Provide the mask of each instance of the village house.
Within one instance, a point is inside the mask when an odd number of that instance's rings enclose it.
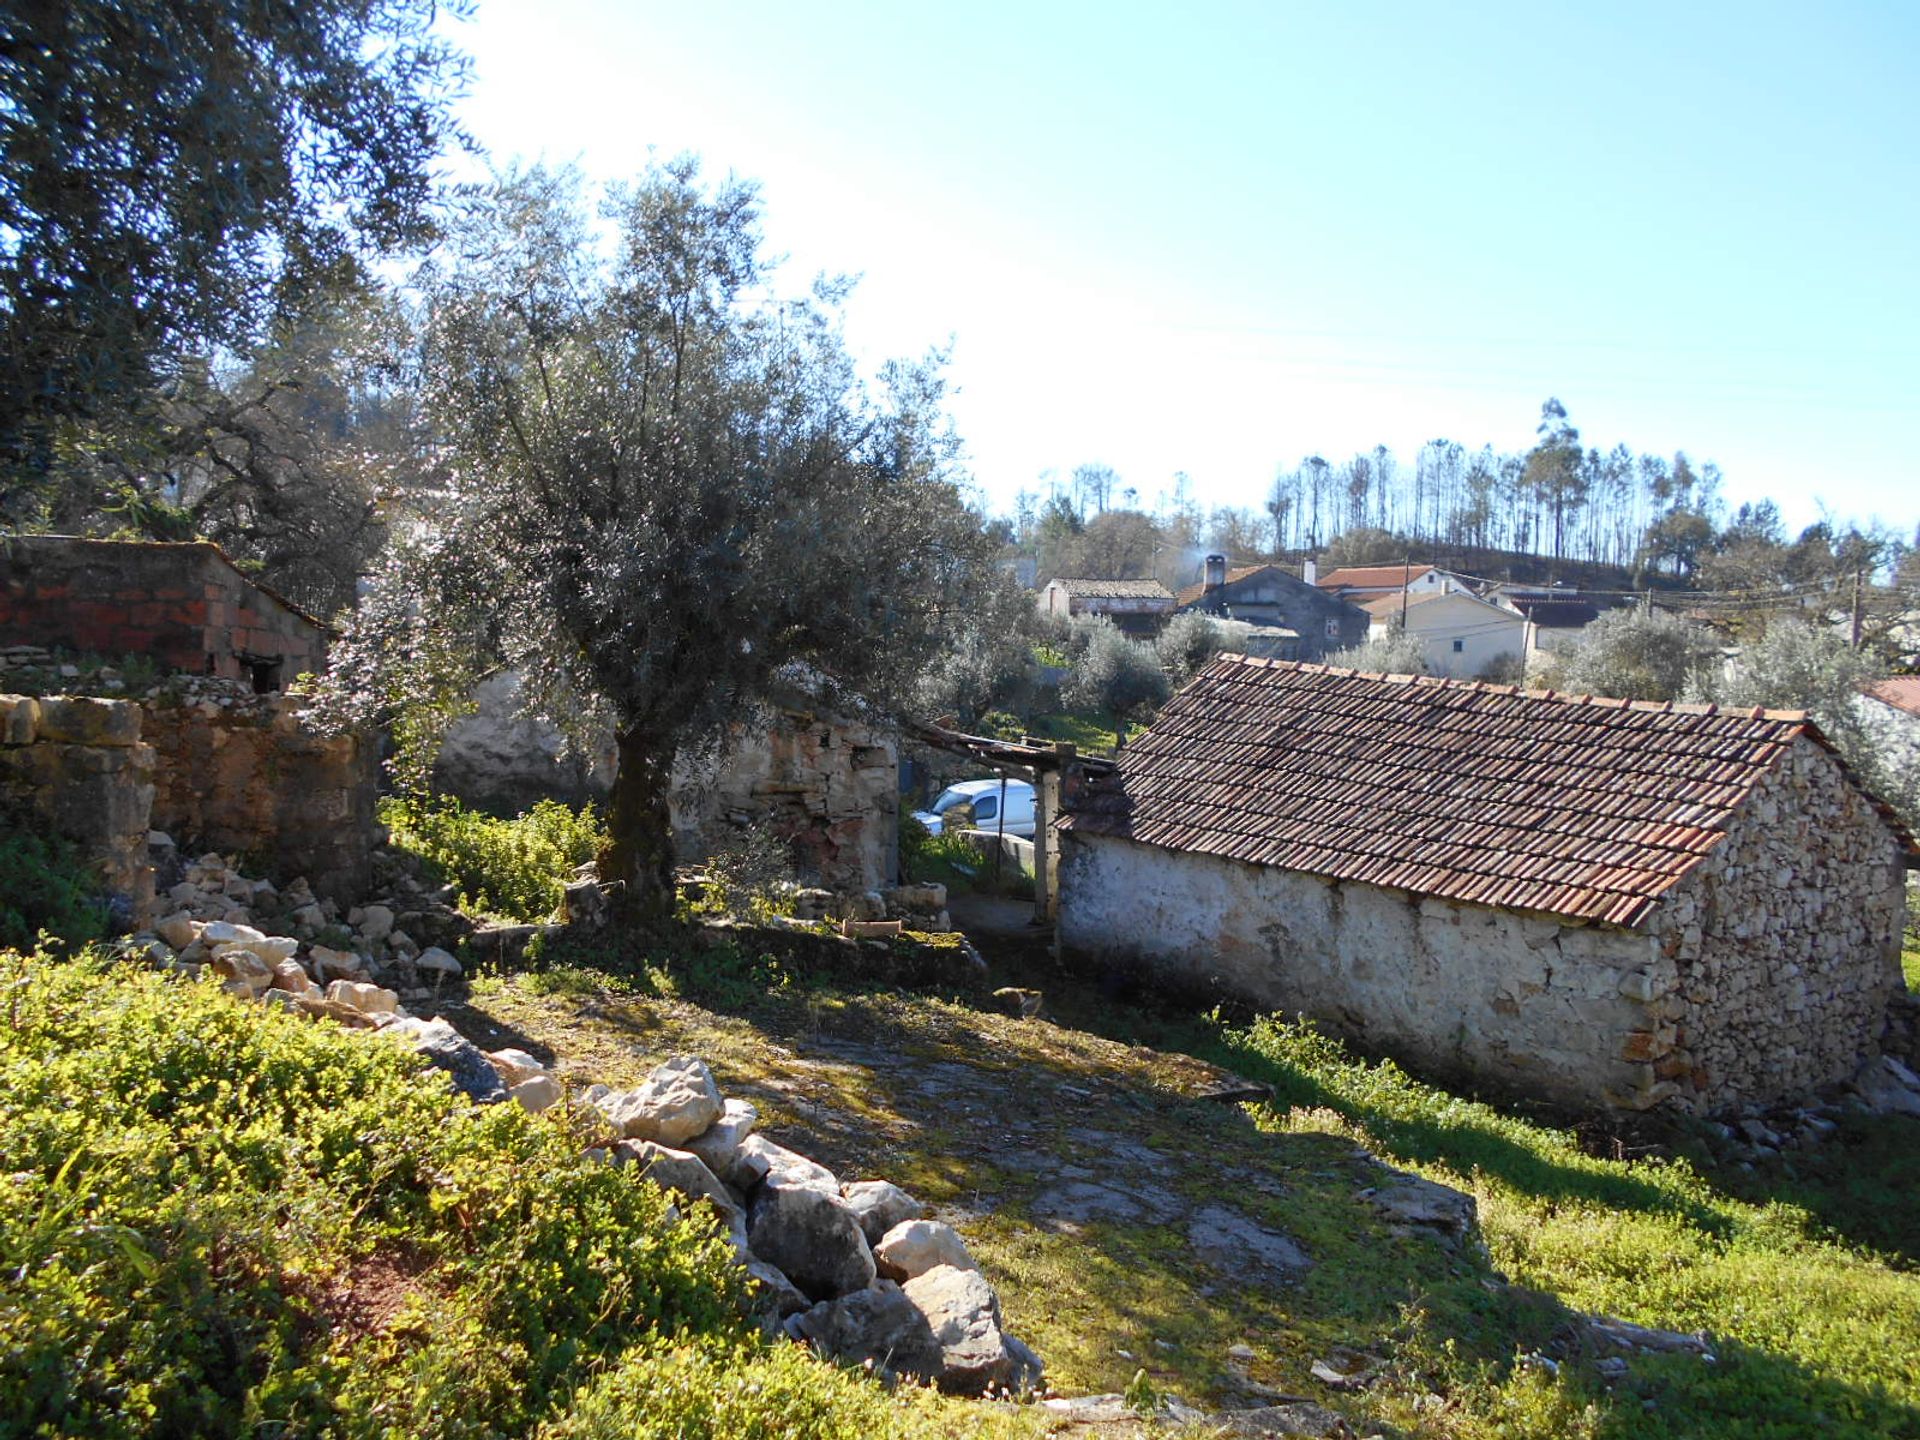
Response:
[[[1107,616],[1120,630],[1137,639],[1155,636],[1174,609],[1174,596],[1158,579],[1104,579],[1053,578],[1041,591],[1036,602],[1041,613],[1050,617]]]
[[[1398,592],[1369,601],[1361,607],[1370,615],[1372,636],[1380,637],[1398,629],[1420,641],[1429,674],[1457,678],[1494,678],[1496,670],[1510,667],[1517,679],[1526,651],[1527,621],[1515,612],[1493,604],[1463,590],[1450,588],[1422,593]]]
[[[1390,595],[1405,593],[1416,596],[1471,588],[1463,578],[1431,565],[1406,563],[1391,565],[1336,568],[1320,576],[1313,561],[1308,561],[1304,578],[1307,582],[1331,594],[1362,604]]]
[[[1558,653],[1577,641],[1585,631],[1613,602],[1611,597],[1588,597],[1575,590],[1560,587],[1526,586],[1503,583],[1486,591],[1484,598],[1516,614],[1526,621],[1525,661],[1530,669],[1544,656]]]
[[[1802,714],[1631,703],[1421,677],[1388,677],[1224,655],[1181,691],[1109,778],[1092,777],[1062,825],[1060,940],[1071,951],[1145,965],[1167,980],[1235,995],[1270,1010],[1311,1014],[1347,1036],[1425,1067],[1564,1102],[1639,1110],[1667,1101],[1698,1111],[1780,1100],[1847,1077],[1875,1053],[1900,976],[1906,871],[1920,854],[1894,814],[1867,792]]]
[[[53,535],[12,535],[0,540],[0,635],[8,645],[30,645],[117,658],[133,654],[151,659],[164,670],[244,681],[256,692],[279,691],[302,672],[318,673],[325,664],[328,630],[322,622],[242,573],[217,545],[204,541],[173,543],[112,541]]]
[[[1278,657],[1311,660],[1365,642],[1369,617],[1357,606],[1320,590],[1273,563],[1229,568],[1224,555],[1206,555],[1200,583],[1182,589],[1176,596],[1177,611],[1195,611],[1252,625],[1263,652]]]

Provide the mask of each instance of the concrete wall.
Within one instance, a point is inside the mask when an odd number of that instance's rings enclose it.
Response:
[[[153,895],[153,876],[148,864],[148,837],[156,752],[142,741],[142,711],[131,702],[71,697],[0,696],[0,797],[11,811],[32,816],[53,833],[73,842],[94,868],[106,893],[115,900],[116,920],[131,927],[147,920]]]
[[[164,670],[252,681],[255,663],[272,663],[272,682],[279,689],[301,672],[318,673],[324,666],[327,636],[320,625],[240,575],[215,546],[204,542],[174,544],[100,541],[60,536],[12,536],[0,541],[0,633],[8,644],[40,645],[113,657],[136,655],[152,658]]]
[[[1850,1076],[1876,1052],[1892,995],[1904,988],[1899,959],[1905,914],[1905,875],[1900,841],[1826,750],[1803,738],[1742,806],[1726,839],[1665,899],[1651,927],[1662,957],[1655,973],[1660,1021],[1634,1044],[1652,1058],[1661,1084],[1687,1105],[1703,1108],[1787,1098]]]
[[[244,852],[253,870],[283,883],[304,874],[317,893],[347,903],[360,897],[370,884],[376,824],[378,750],[370,736],[319,734],[300,721],[301,700],[283,695],[252,695],[235,686],[219,697],[149,700],[144,706],[143,732],[157,756],[151,822],[188,851]]]
[[[1264,1009],[1311,1015],[1352,1040],[1438,1072],[1470,1072],[1501,1087],[1576,1104],[1640,1108],[1655,1091],[1651,1059],[1623,1059],[1629,1035],[1653,1026],[1646,976],[1657,956],[1649,936],[1595,927],[1573,927],[1490,909],[1414,899],[1383,890],[1067,831],[1063,843],[1060,938],[1067,949],[1096,958],[1143,961],[1163,979],[1240,997]]]

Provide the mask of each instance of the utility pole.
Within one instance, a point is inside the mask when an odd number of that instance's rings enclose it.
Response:
[[[1861,648],[1863,635],[1864,605],[1863,601],[1864,581],[1864,569],[1857,566],[1854,578],[1853,597],[1851,619],[1851,648],[1857,651]]]

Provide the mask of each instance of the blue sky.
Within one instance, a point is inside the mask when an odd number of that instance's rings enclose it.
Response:
[[[479,0],[478,17],[452,30],[477,65],[463,120],[493,156],[578,162],[594,178],[622,178],[683,149],[763,185],[767,234],[798,285],[818,269],[862,275],[847,328],[870,359],[953,341],[953,412],[978,482],[997,505],[1084,460],[1111,463],[1149,501],[1182,469],[1205,504],[1258,505],[1277,466],[1388,443],[1406,460],[1431,437],[1524,448],[1546,395],[1559,395],[1587,440],[1719,462],[1730,501],[1773,497],[1796,526],[1830,510],[1911,530],[1920,517],[1920,445],[1902,430],[1920,390],[1920,5],[952,4]]]

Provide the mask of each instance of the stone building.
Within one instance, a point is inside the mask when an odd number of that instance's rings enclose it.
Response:
[[[1041,614],[1053,617],[1104,615],[1123,631],[1134,638],[1150,638],[1156,635],[1174,609],[1175,597],[1158,579],[1102,579],[1054,578],[1041,590],[1036,603]]]
[[[1229,568],[1224,555],[1205,556],[1202,582],[1182,589],[1176,597],[1177,611],[1197,611],[1221,618],[1245,622],[1263,631],[1262,647],[1267,654],[1313,661],[1333,652],[1361,644],[1367,637],[1370,617],[1356,605],[1327,592],[1273,564]]]
[[[1063,824],[1061,942],[1077,952],[1142,962],[1169,979],[1233,993],[1267,1009],[1311,1014],[1354,1040],[1436,1070],[1574,1104],[1644,1109],[1666,1100],[1696,1111],[1782,1099],[1849,1076],[1875,1052],[1900,975],[1905,873],[1920,853],[1893,813],[1866,791],[1802,714],[1639,704],[1428,678],[1389,677],[1226,655],[1184,687],[1108,780],[1093,779]]]
[[[301,672],[317,673],[324,667],[328,633],[323,623],[241,573],[217,545],[203,541],[176,543],[107,541],[63,536],[0,536],[0,644],[43,646],[116,658],[129,655],[149,657],[165,670],[245,681],[257,692],[278,691]]]

